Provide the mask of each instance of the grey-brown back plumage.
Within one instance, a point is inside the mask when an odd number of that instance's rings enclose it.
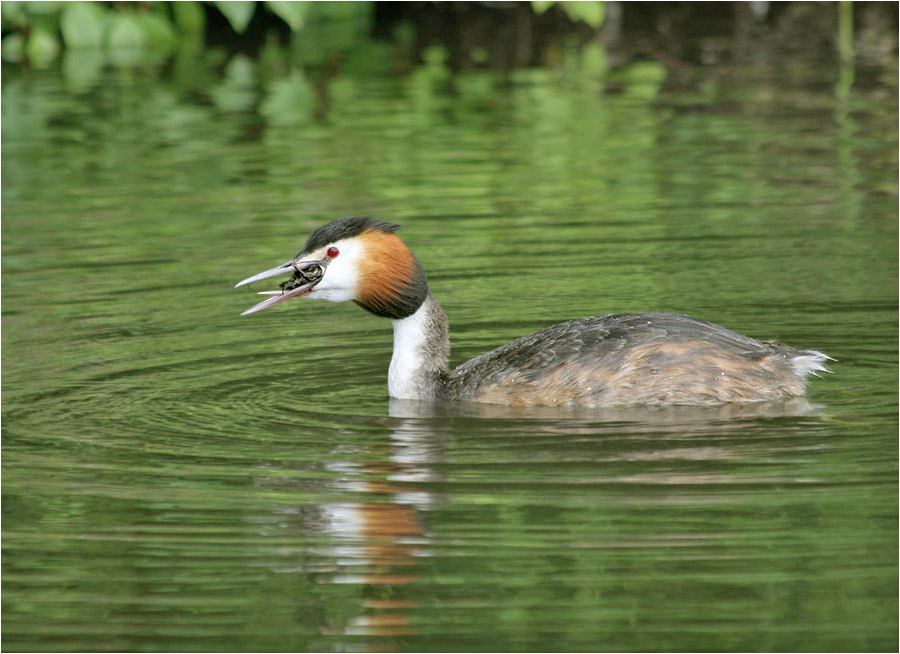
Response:
[[[508,404],[594,404],[599,405],[652,404],[711,404],[720,402],[774,400],[803,394],[806,382],[791,361],[803,352],[775,343],[758,341],[710,323],[677,314],[637,313],[584,318],[557,324],[512,342],[462,364],[450,373],[445,386],[451,398]]]

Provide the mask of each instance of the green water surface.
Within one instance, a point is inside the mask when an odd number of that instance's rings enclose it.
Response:
[[[261,94],[253,62],[241,57],[201,78],[158,69],[108,70],[80,85],[58,70],[4,72],[2,91],[3,327],[3,648],[8,651],[295,650],[349,651],[896,650],[897,641],[897,87],[839,88],[833,70],[760,67],[729,75],[701,68],[679,83],[659,64],[632,64],[607,84],[578,63],[523,71],[451,73],[435,55],[409,70],[384,57],[352,61],[331,77],[298,71]],[[291,301],[249,318],[239,316],[257,297],[233,283],[295,255],[312,229],[338,216],[358,214],[399,222],[451,321],[455,363],[559,320],[612,312],[653,310],[686,313],[751,335],[824,351],[835,358],[834,374],[812,381],[808,407],[590,411],[417,406],[389,400],[385,382],[391,347],[391,325],[351,305]]]

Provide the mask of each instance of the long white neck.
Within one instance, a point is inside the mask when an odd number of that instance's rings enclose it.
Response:
[[[425,301],[415,313],[405,318],[392,321],[394,332],[394,348],[388,376],[389,396],[402,399],[435,399],[440,396],[448,368],[450,348],[447,318],[434,297],[429,293]]]

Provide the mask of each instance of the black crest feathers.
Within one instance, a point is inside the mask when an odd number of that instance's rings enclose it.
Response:
[[[400,225],[389,223],[370,217],[343,217],[316,229],[308,238],[303,250],[298,256],[306,254],[336,241],[357,236],[365,231],[374,230],[384,233],[393,233],[400,229]]]

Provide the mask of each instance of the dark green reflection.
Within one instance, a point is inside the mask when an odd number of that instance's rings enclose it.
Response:
[[[687,81],[655,62],[610,69],[600,46],[562,48],[548,66],[501,73],[484,67],[457,73],[440,45],[425,49],[421,62],[396,62],[385,42],[344,38],[338,65],[269,43],[256,59],[203,49],[165,65],[3,71],[3,647],[10,651],[39,650],[575,650],[883,650],[896,646],[896,296],[896,87],[881,82],[836,94],[836,70],[755,68],[731,75],[698,67]],[[452,323],[455,363],[557,320],[616,311],[681,311],[759,337],[823,350],[838,360],[833,377],[814,381],[807,411],[508,412],[452,406],[428,413],[389,403],[385,386],[391,326],[351,306],[290,302],[254,317],[238,317],[254,297],[232,284],[297,252],[311,228],[345,214],[372,214],[401,223]]]

